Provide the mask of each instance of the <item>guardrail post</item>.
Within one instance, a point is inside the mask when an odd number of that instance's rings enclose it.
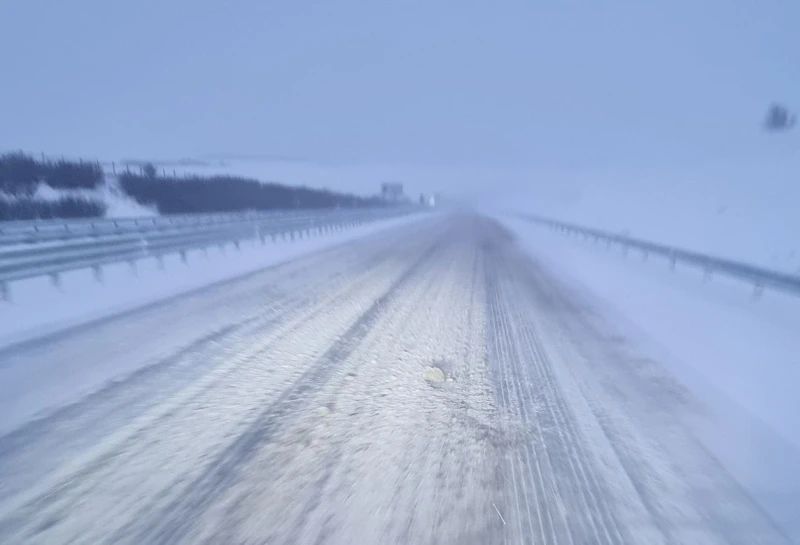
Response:
[[[102,266],[98,264],[92,266],[93,274],[93,276],[96,282],[102,283],[103,281],[103,275]]]
[[[676,267],[677,258],[675,254],[674,253],[670,255],[669,260],[669,266],[670,270],[674,271]]]
[[[188,264],[188,261],[187,252],[185,249],[180,251],[180,257],[183,264]]]
[[[649,252],[647,250],[643,250],[642,253],[642,257],[643,261],[647,261],[649,256]]]
[[[54,272],[49,274],[52,285],[57,288],[60,288],[61,284],[61,278],[59,273],[58,272]]]
[[[238,239],[234,241],[234,245],[236,250],[239,251],[241,250],[240,243],[240,239],[239,241]]]
[[[8,282],[0,282],[0,299],[5,302],[10,302],[10,291]]]
[[[131,272],[134,276],[138,277],[138,273],[137,262],[132,259],[128,261],[128,262]]]

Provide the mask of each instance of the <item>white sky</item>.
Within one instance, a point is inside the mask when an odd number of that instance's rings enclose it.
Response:
[[[427,168],[431,172],[526,172],[536,168],[612,168],[616,165],[648,165],[764,154],[776,140],[763,134],[759,125],[768,103],[776,99],[800,106],[800,3],[795,0],[611,0],[544,2],[533,0],[389,1],[139,0],[130,3],[105,0],[20,0],[0,2],[0,148],[101,158],[148,157],[172,158],[227,153],[277,157],[324,165],[382,165],[381,172]]]

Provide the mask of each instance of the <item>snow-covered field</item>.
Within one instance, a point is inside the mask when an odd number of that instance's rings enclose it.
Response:
[[[787,272],[800,272],[800,215],[797,210],[800,199],[800,160],[795,153],[758,160],[738,160],[659,169],[563,170],[540,174],[525,186],[504,196],[496,202],[499,207],[534,213],[547,217],[728,258],[744,261]]]

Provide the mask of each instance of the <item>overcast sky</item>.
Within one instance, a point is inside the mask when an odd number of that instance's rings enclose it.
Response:
[[[800,107],[800,3],[796,0],[652,0],[521,1],[243,0],[143,0],[120,2],[105,0],[12,0],[0,2],[0,148],[109,158],[194,156],[219,153],[268,155],[326,164],[426,165],[508,169],[536,166],[581,166],[647,163],[756,153],[765,137],[758,127],[769,101],[780,99]]]

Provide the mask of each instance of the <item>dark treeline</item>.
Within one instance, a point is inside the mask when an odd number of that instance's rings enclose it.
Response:
[[[0,199],[0,221],[42,219],[69,218],[102,217],[105,213],[106,205],[100,201],[70,198],[65,198],[54,201],[48,201],[36,200],[25,197],[21,197],[13,200],[6,200]]]
[[[263,183],[256,180],[229,176],[193,177],[178,179],[124,173],[119,178],[121,186],[127,194],[143,205],[155,205],[161,214],[172,214],[303,208],[308,209],[323,208],[377,206],[383,204],[379,198],[366,198],[303,187],[295,187],[272,183]]]
[[[39,184],[44,183],[54,188],[65,189],[93,189],[104,182],[104,175],[101,167],[96,163],[68,161],[64,160],[50,161],[39,161],[21,152],[15,152],[0,155],[0,191],[13,195],[31,195],[35,193]]]
[[[144,164],[139,174],[126,172],[118,176],[120,188],[140,204],[156,207],[161,214],[205,213],[256,210],[347,208],[385,205],[379,197],[367,198],[304,187],[296,187],[232,176],[192,176],[183,179],[159,177],[153,164]],[[38,160],[19,151],[0,155],[0,220],[43,218],[68,218],[102,216],[107,207],[103,202],[70,197],[55,201],[33,200],[39,184],[44,184],[57,189],[93,189],[105,183],[103,170],[98,163],[61,160]]]

